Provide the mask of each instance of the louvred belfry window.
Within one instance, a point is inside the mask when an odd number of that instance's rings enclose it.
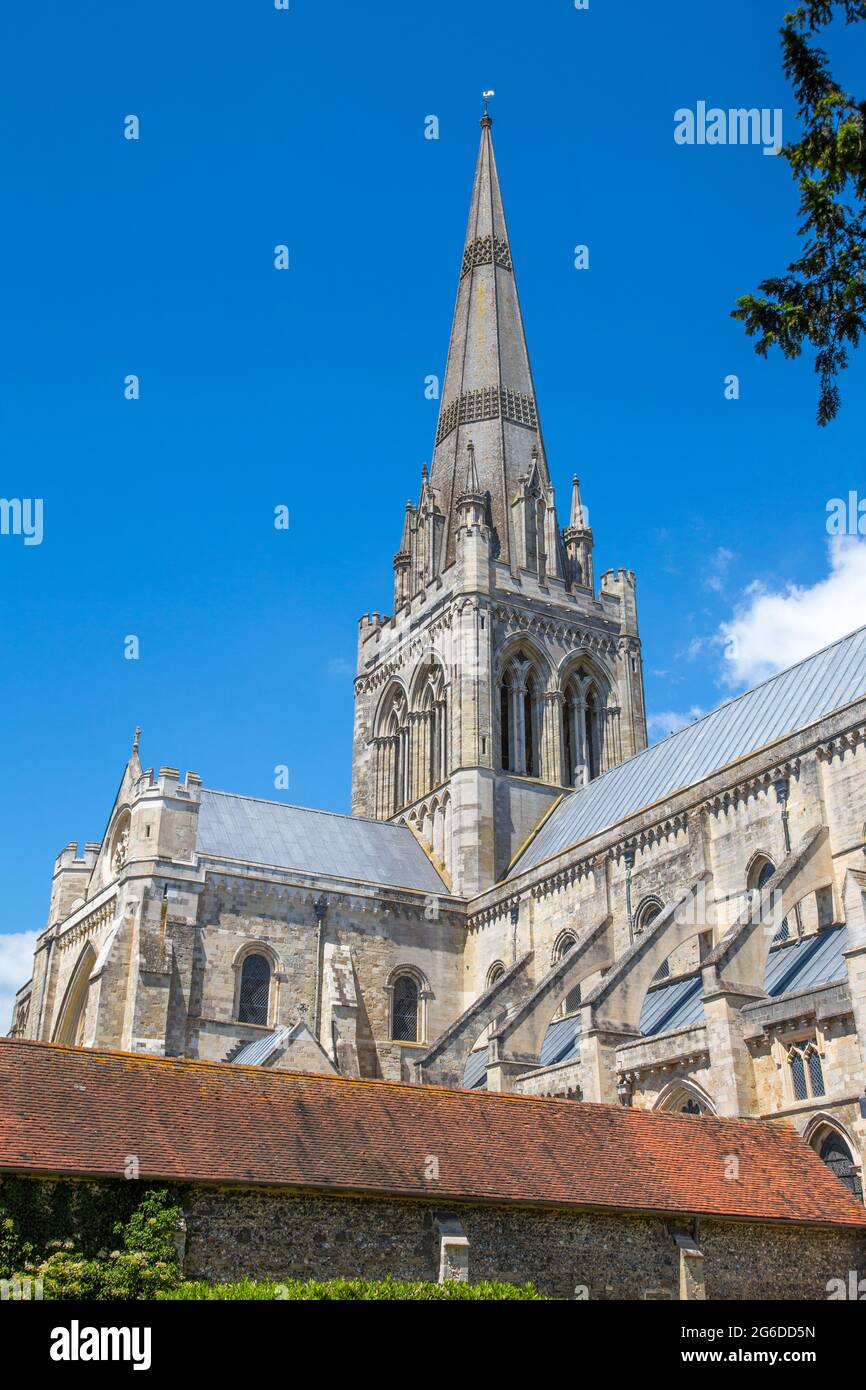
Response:
[[[268,1010],[270,989],[271,967],[267,958],[260,954],[250,954],[245,959],[242,967],[238,1019],[242,1022],[265,1026],[268,1021]]]

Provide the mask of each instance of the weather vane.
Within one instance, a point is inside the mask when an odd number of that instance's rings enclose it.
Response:
[[[488,100],[495,95],[495,91],[491,89],[489,90],[485,90],[482,94],[484,102],[484,115],[486,116],[489,114],[488,109]]]

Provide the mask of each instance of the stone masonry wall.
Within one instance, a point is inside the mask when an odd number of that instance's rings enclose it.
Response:
[[[554,1211],[540,1209],[197,1188],[187,1197],[186,1277],[228,1281],[245,1277],[385,1277],[436,1280],[438,1272],[438,1250],[434,1235],[434,1217],[448,1211],[458,1216],[470,1241],[469,1278],[531,1282],[541,1291],[559,1298],[574,1298],[580,1285],[592,1299],[676,1298],[680,1267],[671,1229],[687,1229],[690,1223],[637,1215]],[[822,1299],[830,1278],[846,1278],[850,1269],[866,1269],[866,1236],[837,1231],[709,1221],[699,1223],[697,1237],[704,1254],[707,1295],[713,1298]]]
[[[258,943],[268,950],[277,965],[269,1028],[296,1023],[303,1008],[308,1026],[314,1028],[318,943],[313,890],[254,878],[209,877],[199,911],[200,954],[195,1018],[191,1020],[188,1053],[206,1060],[222,1060],[235,1043],[264,1031],[235,1023],[238,982],[237,962],[242,952]],[[408,1079],[400,1045],[390,1043],[390,979],[399,967],[412,968],[429,987],[425,1005],[427,1041],[433,1041],[463,1008],[459,964],[465,934],[459,914],[421,894],[327,891],[328,907],[322,926],[323,943],[351,950],[360,1001],[357,1043],[361,1075]],[[330,1023],[322,1006],[321,1041],[330,1048]]]

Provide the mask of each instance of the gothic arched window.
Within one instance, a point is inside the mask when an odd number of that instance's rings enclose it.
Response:
[[[863,1200],[863,1191],[861,1179],[848,1146],[836,1132],[832,1132],[824,1139],[819,1152],[820,1157],[859,1202]]]
[[[749,878],[749,889],[754,892],[759,893],[763,890],[776,871],[776,867],[771,860],[762,856],[753,863]],[[772,939],[773,943],[779,942],[788,939],[790,933],[787,918],[785,918],[775,933]]]
[[[422,678],[423,683],[418,701],[418,714],[410,728],[411,761],[417,769],[417,776],[410,771],[410,787],[408,800],[414,801],[442,783],[447,775],[446,759],[447,733],[445,686],[442,667],[432,661]]]
[[[381,819],[388,819],[409,801],[408,755],[409,743],[409,722],[406,696],[402,687],[396,683],[386,695],[380,708],[376,746],[376,816]]]
[[[601,702],[597,688],[594,684],[588,691],[586,715],[587,727],[588,770],[588,776],[590,780],[598,776],[600,771],[602,740],[602,721]]]
[[[604,701],[596,679],[578,669],[568,679],[563,689],[562,716],[562,741],[565,785],[579,787],[600,774],[603,741],[603,715]]]
[[[392,1040],[402,1042],[417,1042],[419,1038],[419,1014],[420,992],[418,982],[410,974],[401,974],[394,981],[392,987],[392,1019],[391,1034]]]
[[[541,777],[541,736],[543,717],[542,702],[544,683],[536,664],[526,653],[519,652],[513,656],[504,669],[500,689],[500,740],[501,762],[503,770],[533,777]]]
[[[650,898],[640,905],[635,915],[634,931],[635,935],[639,935],[647,930],[656,919],[662,911],[663,905],[658,898]],[[670,974],[669,960],[665,959],[658,968],[653,977],[653,983],[669,978]]]
[[[789,1044],[787,1055],[794,1100],[804,1100],[824,1096],[825,1089],[821,1059],[813,1038]]]
[[[92,943],[88,942],[83,947],[66,990],[52,1040],[56,1042],[78,1046],[83,1045],[87,1005],[91,973],[96,963],[96,955]]]
[[[569,990],[557,1016],[563,1017],[577,1012],[581,1006],[581,986],[579,983]],[[554,964],[559,963],[572,949],[576,943],[576,937],[570,932],[566,932],[559,940],[556,946]]]
[[[271,974],[271,963],[265,955],[252,953],[246,956],[242,963],[238,1011],[238,1021],[261,1026],[266,1026],[268,1022]]]

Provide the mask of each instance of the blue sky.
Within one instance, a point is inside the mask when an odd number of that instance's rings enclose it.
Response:
[[[494,137],[550,463],[562,513],[572,472],[580,472],[596,538],[597,572],[614,564],[636,569],[648,700],[654,736],[851,626],[865,608],[862,541],[827,549],[826,501],[864,484],[864,359],[845,375],[841,418],[819,431],[811,362],[760,361],[729,313],[735,299],[794,257],[796,192],[786,164],[752,147],[676,146],[674,110],[695,105],[781,107],[790,133],[792,108],[777,49],[783,3],[592,3],[578,12],[571,1],[410,4],[292,0],[288,13],[269,2],[74,6],[47,0],[5,11],[0,42],[5,328],[0,386],[1,496],[45,499],[42,545],[0,536],[3,678],[0,693],[0,934],[44,926],[54,856],[66,842],[101,838],[137,723],[145,763],[196,769],[210,786],[274,797],[273,766],[290,767],[290,801],[348,809],[356,620],[363,611],[391,609],[391,564],[406,503],[431,452],[438,404],[424,399],[424,377],[443,370],[477,146],[481,88],[496,88]],[[842,81],[862,88],[866,32],[844,31],[829,44]],[[291,270],[274,271],[273,247],[289,245]],[[590,270],[573,269],[575,244],[590,246]],[[274,531],[275,505],[290,507],[289,532]],[[140,400],[123,399],[126,374],[140,376]],[[740,637],[739,661],[724,662],[724,637]],[[140,140],[122,138],[126,115],[139,115]],[[724,399],[726,374],[740,376],[740,400]],[[139,636],[140,660],[123,659],[126,635]],[[439,118],[440,139],[424,139],[425,116]]]

